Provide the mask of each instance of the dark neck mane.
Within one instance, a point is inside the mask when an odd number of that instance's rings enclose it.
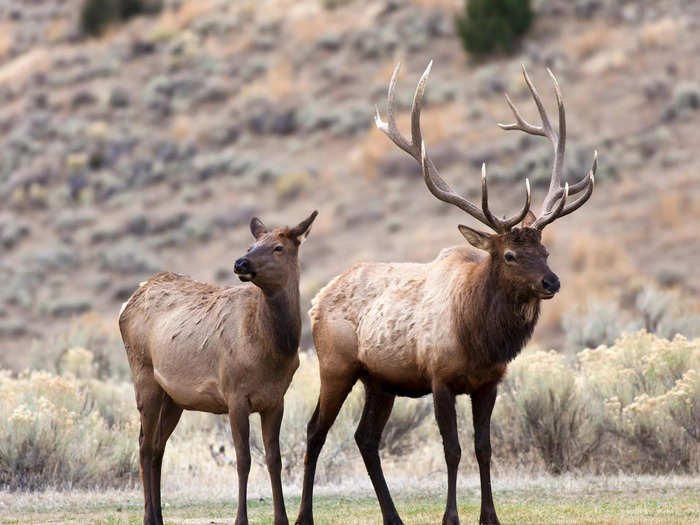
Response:
[[[455,293],[454,306],[458,325],[457,336],[463,348],[479,365],[487,366],[499,363],[506,363],[515,358],[529,340],[539,315],[540,303],[539,299],[520,300],[514,298],[514,294],[503,288],[490,258],[486,257],[469,276],[462,289]]]
[[[260,302],[261,310],[265,320],[270,323],[270,336],[275,350],[284,355],[292,355],[297,352],[301,335],[301,318],[299,292],[299,277],[291,279],[286,288],[282,288],[271,291],[261,291],[262,297]]]

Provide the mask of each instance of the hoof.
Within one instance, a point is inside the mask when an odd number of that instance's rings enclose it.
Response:
[[[443,517],[442,524],[443,525],[459,525],[459,519],[457,511],[446,511]]]
[[[237,518],[235,522],[234,521],[234,525],[249,525],[247,517],[245,518]]]
[[[402,521],[399,516],[395,516],[395,517],[385,520],[384,521],[384,525],[404,525]]]
[[[481,525],[500,525],[500,523],[495,513],[487,515],[483,514],[480,516],[479,523]]]
[[[301,516],[299,516],[295,522],[295,525],[314,525],[313,517]]]

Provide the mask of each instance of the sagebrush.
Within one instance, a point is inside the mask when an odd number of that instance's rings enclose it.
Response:
[[[561,472],[620,473],[698,473],[700,465],[700,339],[690,340],[678,335],[671,341],[642,331],[620,337],[613,345],[584,350],[574,357],[551,351],[527,349],[512,362],[499,390],[491,427],[494,465],[496,469]],[[13,377],[8,371],[0,373],[0,419],[9,423],[0,428],[0,486],[11,489],[28,489],[117,486],[128,486],[138,481],[138,418],[132,385],[125,380],[99,379],[100,369],[91,350],[78,346],[62,352],[57,368],[62,375],[38,370]],[[381,454],[394,473],[412,474],[442,468],[442,446],[433,415],[432,401],[429,396],[421,399],[398,399],[383,436]],[[211,476],[219,467],[225,480],[236,475],[227,417],[187,412],[175,432],[167,451],[165,479],[173,472],[192,477]],[[297,482],[301,476],[306,445],[306,426],[316,404],[319,389],[318,364],[315,354],[305,352],[285,399],[285,413],[280,438],[286,482]],[[327,484],[366,474],[353,437],[364,405],[363,387],[359,383],[349,396],[329,434],[318,467],[318,480]],[[458,403],[459,424],[463,453],[462,471],[475,471],[470,404],[464,396]],[[259,476],[267,477],[258,418],[253,416],[251,442]]]

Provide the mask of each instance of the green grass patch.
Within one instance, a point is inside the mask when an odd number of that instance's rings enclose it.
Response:
[[[601,491],[554,495],[539,491],[502,491],[495,494],[497,508],[502,524],[533,525],[561,524],[570,525],[598,524],[645,525],[685,525],[700,524],[700,498],[697,491],[689,489],[659,489],[626,492],[618,491]],[[142,513],[140,501],[121,506],[91,506],[90,501],[75,508],[13,515],[0,513],[0,523],[70,523],[116,525],[141,523]],[[315,501],[315,520],[317,524],[350,525],[381,524],[381,515],[374,495],[342,496],[319,496]],[[164,518],[167,523],[188,524],[234,523],[236,507],[232,498],[232,503],[211,502],[188,505],[169,505],[164,508]],[[405,525],[433,525],[441,522],[445,496],[433,494],[399,494],[395,500]],[[462,523],[469,524],[478,522],[480,501],[478,491],[470,491],[460,493],[459,508]],[[268,498],[249,501],[248,509],[250,524],[272,524],[272,501]],[[286,498],[291,523],[295,517],[299,502],[299,497]]]

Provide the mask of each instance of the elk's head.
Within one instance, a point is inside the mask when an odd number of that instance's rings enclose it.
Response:
[[[560,287],[559,277],[547,265],[548,251],[541,243],[541,232],[527,225],[536,219],[530,212],[521,226],[500,234],[491,234],[474,229],[464,225],[457,226],[461,233],[472,246],[487,251],[491,257],[493,268],[503,286],[507,287],[510,295],[526,301],[532,298],[550,299],[557,293]]]
[[[420,115],[424,90],[431,67],[431,62],[420,79],[414,97],[411,118],[411,141],[401,135],[395,121],[395,87],[400,65],[396,67],[389,86],[387,122],[382,121],[378,110],[375,118],[376,124],[396,145],[420,162],[425,183],[432,194],[440,200],[454,205],[466,212],[497,233],[490,234],[460,224],[459,229],[470,244],[489,253],[494,270],[499,277],[499,281],[515,299],[528,300],[532,298],[545,299],[553,297],[560,287],[559,279],[547,265],[547,250],[541,243],[541,230],[555,220],[576,210],[588,200],[594,189],[594,177],[597,167],[597,152],[595,153],[592,168],[583,178],[571,186],[564,181],[563,168],[566,134],[565,112],[559,85],[553,74],[548,70],[554,84],[559,114],[559,127],[558,134],[552,127],[539,95],[523,67],[524,77],[538,109],[542,122],[541,127],[526,122],[508,96],[505,97],[517,121],[512,124],[498,124],[504,130],[518,130],[535,135],[544,136],[550,140],[554,149],[554,158],[550,186],[538,218],[530,210],[530,184],[526,178],[526,196],[525,203],[520,212],[509,218],[498,218],[489,211],[485,163],[482,167],[482,197],[481,208],[454,192],[439,174],[433,163],[427,156],[420,127]],[[566,202],[570,196],[578,193],[582,194],[572,202]]]
[[[245,255],[235,261],[234,270],[241,281],[246,282],[251,281],[265,291],[269,291],[286,286],[292,278],[298,279],[298,249],[309,234],[311,225],[319,212],[314,211],[310,216],[292,228],[286,227],[269,229],[256,217],[251,220],[250,228],[255,241],[250,247]]]

